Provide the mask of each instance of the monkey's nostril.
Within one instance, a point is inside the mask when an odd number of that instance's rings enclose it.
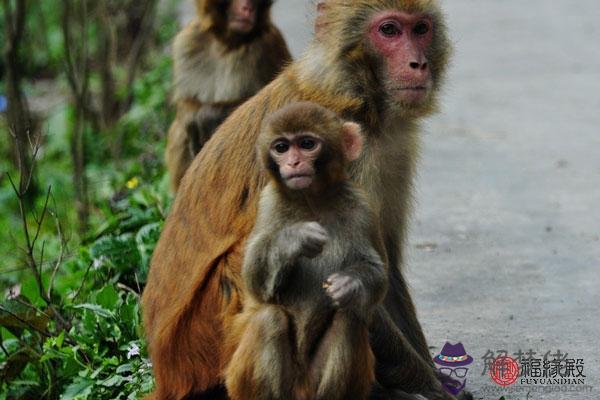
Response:
[[[418,69],[422,66],[417,62],[410,62],[409,64],[412,69]]]
[[[428,67],[428,63],[423,63],[421,66],[421,70],[426,70]]]

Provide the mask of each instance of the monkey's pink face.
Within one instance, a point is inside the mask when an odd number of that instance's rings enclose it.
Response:
[[[281,178],[286,186],[292,190],[301,190],[309,188],[313,181],[315,176],[315,163],[321,153],[322,145],[321,139],[310,134],[290,135],[285,135],[273,141],[270,148],[270,155],[274,162],[278,165]]]
[[[387,78],[385,83],[389,92],[398,101],[409,104],[418,104],[426,100],[432,87],[432,80],[429,63],[426,54],[433,41],[433,32],[434,28],[432,19],[426,16],[415,15],[397,11],[385,11],[374,16],[369,27],[369,37],[375,52],[383,57]]]
[[[231,0],[227,13],[228,19],[228,28],[232,31],[244,34],[244,33],[248,33],[253,30],[256,23],[257,15],[254,0]]]

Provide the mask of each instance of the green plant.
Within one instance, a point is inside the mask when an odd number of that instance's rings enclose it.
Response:
[[[89,180],[89,223],[85,231],[77,231],[69,140],[69,133],[73,123],[73,107],[64,99],[46,115],[41,115],[41,131],[32,147],[36,180],[43,190],[28,203],[17,177],[26,181],[30,172],[18,171],[7,159],[0,159],[0,250],[3,256],[0,266],[0,400],[117,399],[136,399],[152,389],[153,380],[141,329],[139,297],[145,283],[151,256],[170,206],[170,199],[162,163],[164,136],[172,116],[168,101],[171,67],[170,57],[163,48],[177,29],[172,7],[161,6],[157,15],[159,27],[146,43],[146,57],[129,88],[117,85],[116,94],[121,101],[127,95],[132,99],[123,102],[122,114],[112,127],[102,129],[94,123],[88,124],[84,133],[86,161],[85,173]],[[25,42],[25,53],[36,52],[37,57],[25,60],[24,88],[28,98],[37,94],[35,79],[41,76],[54,79],[53,87],[59,95],[68,91],[65,77],[58,74],[64,55],[60,6],[32,4],[27,15],[27,30],[35,28],[40,18],[45,25]],[[100,91],[100,77],[94,73],[90,78],[92,92]],[[98,31],[91,29],[89,35],[91,50],[99,43]],[[0,151],[7,152],[7,141],[0,141]],[[121,7],[121,2],[111,1],[110,7]],[[0,120],[0,129],[5,128],[4,121]],[[136,6],[136,1],[127,1],[129,5]]]
[[[0,329],[2,349],[0,356],[0,381],[7,397],[12,398],[66,399],[135,399],[152,389],[153,380],[141,334],[139,294],[144,284],[151,254],[158,238],[169,202],[161,183],[145,184],[136,179],[131,179],[112,208],[107,211],[107,224],[101,228],[97,239],[79,249],[78,255],[63,263],[60,259],[51,270],[39,268],[44,258],[34,257],[31,266],[38,271],[10,289],[8,297],[0,304]],[[43,224],[44,215],[52,215],[58,220],[48,201],[46,211],[42,210],[37,220]],[[30,239],[32,254],[39,254],[36,241]],[[34,225],[34,233],[39,225]]]

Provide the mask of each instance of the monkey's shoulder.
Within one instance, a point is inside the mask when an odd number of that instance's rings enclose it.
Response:
[[[344,185],[336,195],[322,202],[316,201],[307,204],[291,203],[282,197],[274,184],[268,183],[263,189],[259,198],[256,225],[258,231],[262,231],[263,227],[268,226],[273,230],[283,229],[291,224],[303,222],[317,222],[334,235],[331,239],[343,243],[357,242],[360,238],[371,237],[372,233],[376,228],[375,215],[364,192],[352,184]]]
[[[371,204],[365,191],[353,182],[349,181],[344,183],[341,190],[335,197],[331,203],[327,205],[333,214],[334,218],[339,221],[351,221],[355,224],[367,228],[375,223],[375,218],[374,209]]]
[[[191,53],[196,53],[203,50],[207,45],[210,34],[202,29],[200,22],[196,19],[194,19],[180,31],[176,35],[173,42],[173,57],[176,63],[187,56]]]

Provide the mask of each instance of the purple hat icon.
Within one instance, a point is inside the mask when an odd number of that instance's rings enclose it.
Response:
[[[433,361],[437,364],[443,366],[452,367],[456,367],[468,365],[473,362],[473,358],[467,354],[465,349],[462,343],[458,343],[453,345],[448,342],[446,342],[442,349],[441,353],[433,358]]]

